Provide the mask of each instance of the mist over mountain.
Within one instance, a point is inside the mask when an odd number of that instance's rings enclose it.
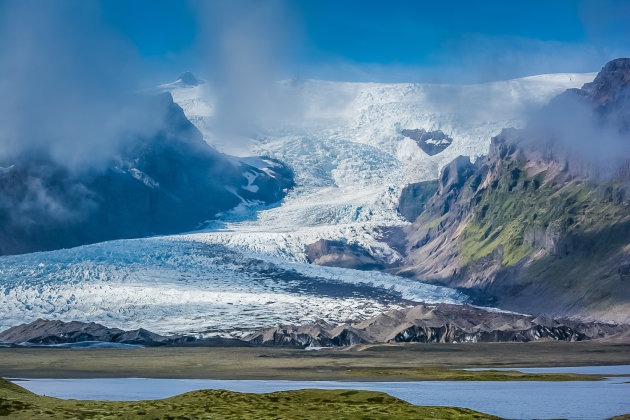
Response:
[[[94,1],[70,1],[56,4],[38,1],[10,2],[0,4],[0,115],[0,254],[20,253],[74,246],[106,240],[178,232],[196,228],[219,213],[247,203],[270,203],[278,201],[292,184],[290,171],[274,160],[258,161],[258,168],[220,153],[207,144],[168,94],[157,94],[138,52],[130,42],[108,23],[102,5]],[[189,71],[176,80],[176,85],[191,86],[201,84]]]
[[[150,135],[126,139],[115,151],[113,156],[96,167],[77,169],[62,165],[45,152],[25,152],[10,159],[10,165],[0,169],[0,254],[12,254],[74,246],[106,240],[178,232],[197,228],[221,212],[249,202],[272,203],[280,200],[292,185],[292,173],[279,162],[270,159],[258,161],[264,166],[258,168],[216,151],[205,143],[200,133],[187,119],[168,93],[143,97],[153,119],[159,122],[160,130]]]
[[[607,63],[599,73],[593,82],[587,83],[580,89],[570,89],[555,98],[547,105],[534,113],[523,132],[517,134],[520,138],[517,142],[526,148],[531,145],[533,149],[545,149],[549,158],[566,161],[568,171],[576,174],[596,176],[613,177],[626,165],[630,156],[630,70],[630,59],[620,58]]]
[[[142,88],[143,70],[137,52],[123,37],[104,22],[99,5],[93,1],[55,3],[38,1],[10,2],[0,4],[0,90],[3,100],[0,104],[0,160],[2,166],[11,165],[15,156],[30,154],[44,156],[71,170],[102,168],[127,139],[139,136],[151,136],[162,128],[163,120],[159,106],[136,93]]]
[[[606,63],[593,82],[559,95],[531,119],[523,129],[506,129],[493,139],[487,156],[473,163],[466,157],[459,157],[441,171],[437,192],[431,197],[410,194],[425,184],[421,183],[408,192],[404,202],[407,213],[415,198],[419,216],[405,229],[406,259],[399,273],[434,283],[462,288],[487,303],[513,310],[623,322],[630,320],[630,290],[627,286],[630,261],[628,250],[630,214],[630,177],[628,169],[630,136],[626,117],[629,111],[630,59],[622,58]]]

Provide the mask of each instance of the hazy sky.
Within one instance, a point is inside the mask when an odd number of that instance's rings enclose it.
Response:
[[[154,92],[157,85],[174,80],[182,71],[191,70],[206,81],[215,100],[213,130],[223,143],[249,142],[258,132],[258,121],[295,120],[300,117],[299,103],[275,82],[295,77],[351,81],[472,83],[557,72],[596,72],[610,59],[630,56],[630,0],[593,0],[573,1],[551,0],[456,1],[330,0],[0,0],[0,166],[12,164],[18,156],[31,153],[49,156],[68,167],[82,169],[108,165],[126,142],[152,136],[162,128],[166,105],[154,102],[138,92]]]
[[[610,59],[630,55],[630,1],[471,1],[269,0],[0,0],[0,149],[0,159],[23,152],[44,150],[69,166],[80,167],[106,161],[122,140],[153,133],[161,124],[146,104],[127,95],[146,91],[171,80],[188,69],[208,81],[217,100],[215,130],[226,139],[250,138],[255,132],[255,121],[286,117],[296,110],[293,101],[279,91],[276,81],[295,77],[358,81],[473,83],[555,72],[594,72]]]
[[[226,30],[254,18],[256,27],[249,51],[258,55],[262,37],[266,39],[266,50],[280,78],[298,77],[342,80],[385,81],[475,82],[554,72],[596,72],[609,59],[630,55],[630,2],[600,0],[578,1],[469,1],[286,0],[252,1],[108,0],[101,3],[104,21],[131,41],[154,74],[173,75],[187,68],[203,72],[214,52],[207,44],[218,43]]]

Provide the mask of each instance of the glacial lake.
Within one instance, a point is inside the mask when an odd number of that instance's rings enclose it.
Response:
[[[310,388],[329,389],[358,389],[384,392],[417,405],[442,406],[459,406],[507,418],[540,418],[601,419],[630,412],[630,365],[547,368],[511,368],[530,373],[563,372],[628,375],[628,377],[609,378],[603,381],[550,382],[534,381],[499,382],[453,381],[383,382],[298,381],[276,380],[238,380],[115,378],[81,379],[12,379],[13,382],[37,394],[67,399],[114,400],[127,400],[160,399],[199,389],[222,389],[240,392],[259,393]]]

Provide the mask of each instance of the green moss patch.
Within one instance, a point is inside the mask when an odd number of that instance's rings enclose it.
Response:
[[[630,214],[628,207],[617,200],[616,196],[620,187],[613,183],[598,185],[589,182],[577,181],[557,183],[552,180],[543,183],[546,174],[542,173],[527,178],[526,172],[518,167],[515,162],[511,162],[503,169],[503,175],[489,187],[476,195],[473,216],[460,238],[461,258],[463,267],[493,252],[500,245],[504,246],[503,265],[507,267],[514,265],[533,251],[532,243],[526,240],[526,232],[537,232],[540,237],[548,230],[558,233],[560,240],[571,235],[582,235],[601,230],[627,219]],[[536,244],[536,248],[540,248],[541,244]]]
[[[605,377],[601,375],[564,373],[543,373],[537,374],[525,373],[514,370],[489,370],[473,371],[452,369],[430,368],[419,367],[417,368],[393,369],[392,368],[380,369],[353,369],[346,372],[347,376],[368,377],[375,377],[412,380],[437,380],[460,381],[594,381],[603,380]]]
[[[219,418],[224,419],[254,418],[259,419],[378,419],[382,418],[403,419],[496,419],[496,417],[461,408],[445,407],[418,407],[381,392],[346,390],[319,390],[315,389],[257,394],[240,393],[221,390],[206,390],[190,392],[166,399],[128,402],[71,400],[63,400],[35,395],[7,381],[0,379],[0,415],[23,419],[44,418],[85,418],[96,419],[113,418],[134,419],[138,418],[163,419]]]

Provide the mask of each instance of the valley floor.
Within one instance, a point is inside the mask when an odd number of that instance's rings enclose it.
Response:
[[[558,378],[538,375],[511,377],[507,374],[491,374],[487,372],[454,373],[448,369],[574,366],[601,365],[630,365],[630,343],[575,342],[532,342],[526,343],[424,344],[373,345],[341,350],[324,349],[317,351],[277,348],[192,348],[170,347],[118,349],[7,348],[0,349],[0,376],[12,378],[113,378],[134,377],[157,378],[226,379],[327,380],[366,381],[395,380],[569,380],[577,378],[565,375]]]

